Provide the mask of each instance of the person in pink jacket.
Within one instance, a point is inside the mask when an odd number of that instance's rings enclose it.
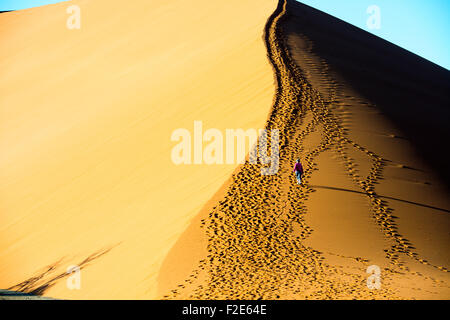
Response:
[[[299,158],[295,164],[294,168],[294,172],[297,180],[297,184],[299,184],[300,185],[302,181],[303,171],[304,173],[303,168],[300,162],[300,160]]]

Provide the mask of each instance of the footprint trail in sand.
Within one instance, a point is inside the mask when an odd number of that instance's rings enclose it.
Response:
[[[327,97],[319,92],[308,82],[308,78],[293,60],[289,53],[281,24],[286,15],[286,1],[280,1],[276,10],[268,20],[265,31],[265,38],[269,59],[275,71],[277,86],[275,101],[265,129],[278,129],[280,133],[280,170],[276,175],[268,176],[261,175],[259,166],[245,163],[233,177],[224,199],[217,204],[201,224],[207,235],[207,256],[199,262],[198,266],[185,281],[172,290],[165,298],[222,299],[381,299],[398,298],[396,291],[389,287],[388,282],[379,290],[367,290],[365,270],[369,264],[367,259],[347,257],[356,260],[363,272],[353,272],[339,266],[327,263],[322,252],[303,244],[313,231],[304,218],[308,213],[307,201],[314,190],[309,184],[314,172],[320,169],[316,162],[319,155],[327,151],[334,152],[345,167],[346,173],[369,201],[374,222],[390,244],[385,251],[390,267],[383,269],[387,279],[398,273],[406,273],[410,271],[403,261],[403,257],[409,257],[423,264],[430,264],[416,253],[410,241],[400,234],[388,203],[377,195],[375,187],[389,161],[381,156],[350,139],[339,115],[334,112],[332,106],[338,104],[339,85],[324,75],[323,81],[329,86]],[[362,175],[355,160],[349,154],[349,148],[366,155],[371,167],[366,177]],[[293,164],[300,155],[305,169],[303,186],[296,185],[292,170]],[[439,266],[432,266],[447,273],[447,268]]]

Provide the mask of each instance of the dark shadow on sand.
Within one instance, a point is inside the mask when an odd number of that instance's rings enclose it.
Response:
[[[415,146],[418,153],[441,177],[450,188],[450,164],[446,156],[446,143],[450,138],[450,127],[447,122],[450,117],[450,71],[396,45],[334,17],[294,0],[287,0],[287,16],[282,25],[286,37],[301,35],[313,42],[312,52],[328,63],[329,69],[325,71],[335,73],[341,77],[354,89],[374,105],[398,127],[406,138]]]
[[[393,200],[409,204],[419,206],[444,212],[450,213],[450,210],[433,206],[416,202],[410,201],[388,196],[385,196],[377,194],[378,197],[384,199]],[[323,189],[333,190],[338,191],[355,193],[359,194],[366,195],[366,193],[359,191],[348,189],[335,187],[325,186],[311,185],[307,185],[312,188]]]
[[[61,264],[63,259],[61,259],[46,267],[40,272],[36,275],[13,286],[7,289],[9,291],[14,291],[18,296],[19,294],[26,295],[33,295],[40,296],[42,295],[59,281],[71,275],[65,271],[57,274],[54,274],[56,270]],[[80,263],[76,264],[81,270],[86,267],[91,263],[104,255],[110,251],[114,247],[109,247],[109,248],[101,250],[89,256],[82,261]]]

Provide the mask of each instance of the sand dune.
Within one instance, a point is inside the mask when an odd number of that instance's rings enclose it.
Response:
[[[1,195],[0,288],[60,298],[281,299],[449,299],[450,285],[448,170],[441,151],[447,137],[449,72],[406,51],[332,17],[291,0],[269,1],[141,1],[129,6],[120,1],[72,1],[80,5],[84,19],[80,31],[65,29],[66,3],[0,15],[2,73],[0,77],[2,122]],[[261,175],[260,164],[175,166],[170,160],[172,131],[178,128],[192,128],[193,120],[201,120],[210,128],[272,128],[280,131],[280,168],[276,175]],[[66,289],[66,267],[75,263],[82,268],[82,290]],[[301,158],[305,171],[303,185],[296,185],[292,170],[296,158]],[[367,288],[368,268],[380,268],[380,289]]]
[[[243,1],[173,0],[124,2],[107,0],[85,1],[79,0],[15,12],[1,13],[0,18],[0,89],[1,130],[0,189],[1,200],[0,287],[6,289],[21,283],[11,290],[33,291],[56,298],[156,298],[156,276],[165,256],[191,220],[235,170],[238,164],[177,166],[171,162],[171,133],[178,128],[192,129],[194,120],[201,120],[207,128],[263,128],[274,97],[273,74],[262,39],[265,21],[277,5],[274,1]],[[81,290],[68,290],[64,276],[68,266],[83,263]],[[81,30],[66,29],[68,5],[79,5],[81,12]]]
[[[449,279],[449,203],[446,175],[440,172],[445,167],[439,141],[450,133],[441,119],[448,117],[448,97],[441,88],[448,88],[449,72],[350,25],[291,0],[281,0],[277,10],[267,24],[267,46],[278,80],[276,100],[267,123],[267,128],[279,128],[282,132],[280,173],[275,176],[261,177],[254,166],[247,164],[234,175],[232,181],[216,195],[219,200],[213,208],[206,207],[179,240],[167,258],[160,275],[160,291],[166,298],[249,299],[448,299],[450,294]],[[376,265],[380,270],[381,288],[372,290],[367,287],[367,267]],[[292,170],[293,163],[299,156],[302,160],[306,171],[303,187],[295,185]],[[201,247],[200,260],[191,259],[186,265],[175,265],[176,257],[183,257]]]

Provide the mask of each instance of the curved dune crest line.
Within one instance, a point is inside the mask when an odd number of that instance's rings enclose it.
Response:
[[[406,223],[392,214],[403,210],[394,208],[377,193],[377,185],[382,183],[389,159],[357,142],[353,134],[351,139],[344,118],[337,110],[341,93],[339,85],[328,78],[324,80],[328,91],[326,95],[311,84],[309,74],[328,70],[301,69],[291,57],[283,27],[289,17],[289,10],[295,1],[280,0],[277,9],[267,21],[265,37],[268,54],[276,75],[277,85],[275,101],[265,129],[279,129],[281,133],[280,150],[280,171],[274,176],[261,176],[259,167],[246,162],[232,178],[225,195],[199,223],[206,238],[206,253],[187,277],[165,293],[164,298],[225,299],[380,299],[427,297],[449,297],[448,266],[429,262],[423,257],[432,254],[416,247],[400,230]],[[337,242],[347,240],[347,247],[336,248],[341,252],[329,252],[331,246],[315,236],[331,220],[336,218],[332,213],[342,200],[348,202],[351,217],[344,216],[333,228],[337,229],[349,226],[347,239],[335,238]],[[356,191],[340,198],[332,194],[319,205],[314,199],[324,191],[315,192],[312,181],[334,166],[338,168],[339,183],[346,184],[340,189]],[[367,268],[372,265],[380,266],[383,282],[380,289],[372,290],[367,287]],[[292,165],[297,157],[302,157],[305,169],[304,184],[299,187],[293,183]],[[310,220],[319,213],[325,218],[320,221]],[[447,245],[446,241],[439,243],[443,248]],[[332,228],[327,232],[333,234]]]

